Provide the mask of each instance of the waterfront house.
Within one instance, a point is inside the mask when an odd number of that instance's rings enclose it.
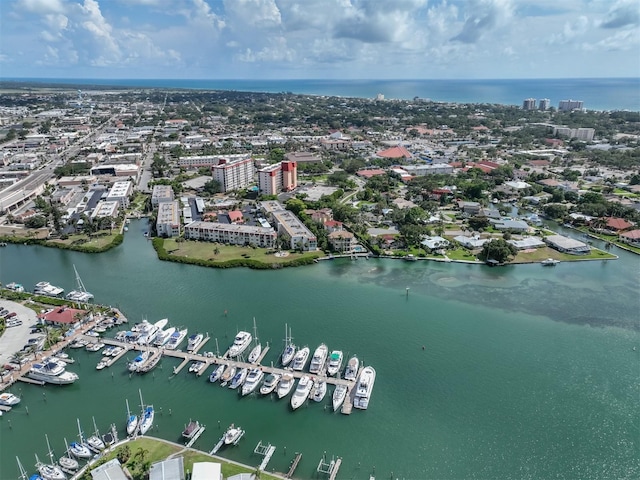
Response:
[[[590,247],[583,242],[567,237],[559,235],[552,235],[544,238],[545,243],[550,247],[564,253],[572,254],[576,255],[587,254],[590,252]]]
[[[84,310],[67,307],[57,307],[44,313],[37,315],[41,323],[47,325],[67,325],[73,327],[75,327],[84,321],[87,317],[88,311]]]
[[[640,229],[636,229],[619,234],[619,240],[622,242],[634,247],[640,247]]]
[[[605,228],[610,232],[619,234],[620,233],[631,228],[633,224],[625,220],[626,219],[612,217],[608,217],[606,220]]]
[[[477,249],[482,247],[486,243],[491,240],[488,238],[481,238],[477,235],[471,236],[458,235],[452,239],[457,242],[462,246],[469,249]]]
[[[329,242],[334,250],[345,253],[349,253],[352,252],[355,245],[357,243],[354,234],[348,231],[342,230],[337,230],[339,231],[334,231],[328,234],[328,238]]]
[[[421,242],[421,245],[431,250],[435,250],[448,247],[450,243],[448,240],[440,236],[425,236]]]

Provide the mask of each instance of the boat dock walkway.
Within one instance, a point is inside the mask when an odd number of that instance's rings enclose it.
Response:
[[[285,476],[287,477],[285,478],[292,478],[293,475],[302,457],[302,453],[296,453],[296,456],[292,462],[289,470]]]
[[[213,364],[218,365],[222,364],[235,366],[237,368],[245,368],[250,369],[258,367],[266,374],[273,373],[283,374],[287,373],[291,374],[298,379],[306,375],[313,377],[315,381],[319,379],[328,383],[326,384],[337,385],[342,384],[351,387],[356,383],[354,381],[328,376],[321,374],[310,374],[306,372],[287,369],[263,365],[259,363],[253,364],[244,361],[236,360],[231,360],[227,358],[227,352],[222,357],[212,356],[207,356],[197,353],[178,350],[170,350],[157,347],[133,344],[109,338],[101,338],[100,340],[107,345],[120,346],[131,350],[161,352],[164,356],[182,359],[181,364],[174,368],[173,373],[177,374],[190,362],[200,361],[206,364],[199,373],[201,375]],[[269,350],[267,346],[261,355],[260,359],[261,361]],[[87,336],[82,338],[95,341],[95,339]]]
[[[206,427],[203,425],[201,425],[186,445],[186,448],[191,448],[194,443],[195,443],[205,430]]]
[[[329,480],[335,480],[336,477],[338,473],[338,471],[341,465],[342,460],[343,459],[339,457],[333,465],[331,469]]]
[[[276,447],[270,444],[264,445],[262,444],[261,439],[255,448],[253,452],[264,457],[258,469],[264,472],[268,464],[276,449]]]

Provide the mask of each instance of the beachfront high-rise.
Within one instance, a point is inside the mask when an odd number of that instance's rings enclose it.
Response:
[[[523,107],[522,105],[523,110],[535,110],[536,106],[536,99],[532,98],[528,98],[523,101]]]
[[[561,100],[559,103],[559,108],[558,106],[559,111],[570,111],[583,108],[583,104],[584,102],[580,100],[574,100],[571,99],[567,100]]]
[[[266,195],[276,195],[282,191],[290,191],[296,188],[297,184],[297,162],[283,161],[278,163],[268,166],[258,171],[258,184],[260,193]]]
[[[539,110],[543,110],[544,111],[549,109],[551,104],[550,103],[550,99],[546,98],[542,99],[540,99],[539,104]]]

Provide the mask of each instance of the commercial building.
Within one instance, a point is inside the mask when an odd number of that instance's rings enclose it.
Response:
[[[216,242],[233,245],[251,245],[266,248],[272,248],[276,245],[277,235],[276,231],[270,227],[263,227],[232,224],[226,224],[214,222],[194,221],[185,226],[184,231],[184,237],[188,239]]]
[[[181,232],[180,225],[180,210],[178,201],[173,201],[171,202],[163,202],[158,205],[158,212],[156,226],[157,236],[168,237],[179,236]]]
[[[260,193],[267,195],[275,195],[282,191],[291,191],[297,187],[297,166],[296,162],[283,161],[266,167],[258,171],[258,185]]]
[[[317,238],[307,228],[291,211],[285,210],[283,205],[279,202],[275,201],[263,201],[260,204],[262,210],[272,221],[276,223],[278,235],[286,239],[289,243],[291,249],[299,249],[303,251],[313,251],[317,250]]]
[[[558,106],[559,111],[571,111],[577,109],[582,109],[583,107],[584,102],[580,100],[575,100],[569,99],[571,100],[561,100],[559,103],[559,108]]]
[[[536,108],[536,99],[532,98],[528,98],[523,101],[523,107],[522,105],[523,110],[535,110]]]
[[[435,164],[413,165],[404,165],[402,168],[408,173],[412,175],[419,176],[434,174],[452,174],[454,170],[454,166],[444,163],[440,164]]]
[[[161,203],[168,202],[172,202],[174,199],[174,193],[173,188],[169,185],[154,185],[152,193],[152,197],[151,201],[153,207],[157,207]]]
[[[134,164],[108,164],[102,165],[92,167],[90,171],[92,175],[107,175],[124,177],[128,177],[137,178],[139,171],[139,166]]]
[[[128,181],[122,181],[114,183],[109,192],[106,199],[108,201],[115,201],[119,203],[123,208],[127,208],[129,204],[129,197],[133,191],[133,186],[132,182]]]
[[[226,159],[221,159],[219,164],[212,167],[212,177],[220,183],[223,192],[238,190],[249,186],[254,183],[255,167],[253,159],[249,158],[241,158],[230,161]]]

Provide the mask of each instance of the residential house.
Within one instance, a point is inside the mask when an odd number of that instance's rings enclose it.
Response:
[[[619,234],[619,239],[620,241],[627,244],[631,246],[640,248],[640,229],[636,229]]]
[[[349,253],[352,252],[353,248],[357,243],[354,234],[348,231],[342,230],[331,231],[328,236],[328,240],[334,250],[345,253]]]

